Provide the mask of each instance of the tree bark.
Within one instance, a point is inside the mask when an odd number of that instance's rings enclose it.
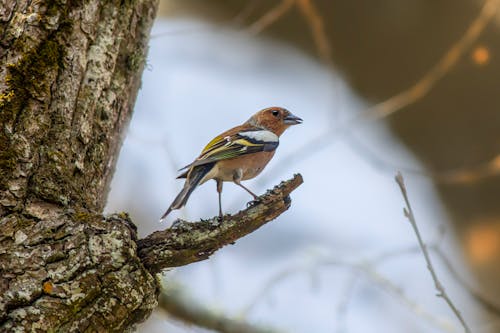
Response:
[[[23,1],[3,0],[0,9],[0,319],[0,331],[74,331],[99,332],[126,331],[147,318],[158,302],[159,284],[154,275],[164,268],[178,266],[205,259],[219,248],[258,228],[288,209],[290,205],[289,193],[303,182],[300,174],[261,197],[259,203],[219,223],[216,219],[189,224],[181,222],[171,229],[153,234],[142,240],[137,239],[135,226],[124,213],[104,217],[102,212],[124,131],[130,119],[146,57],[148,37],[157,7],[157,0],[113,1]]]
[[[158,285],[153,277],[143,266],[135,254],[135,232],[125,218],[117,216],[105,218],[101,215],[124,130],[130,118],[137,93],[146,56],[148,36],[157,9],[157,0],[127,1],[17,1],[5,0],[0,7],[1,64],[0,75],[0,330],[5,331],[121,331],[146,318],[157,303]]]

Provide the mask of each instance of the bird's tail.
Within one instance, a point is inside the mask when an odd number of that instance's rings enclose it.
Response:
[[[198,186],[200,182],[207,173],[212,169],[215,164],[215,162],[197,166],[192,170],[186,180],[183,188],[176,197],[170,206],[162,216],[159,221],[161,221],[173,210],[180,209],[185,205],[193,191]]]

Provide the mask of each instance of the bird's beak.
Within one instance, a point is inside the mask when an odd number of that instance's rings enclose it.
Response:
[[[296,116],[291,113],[285,117],[284,120],[284,124],[288,125],[292,125],[301,124],[303,120],[300,118]]]

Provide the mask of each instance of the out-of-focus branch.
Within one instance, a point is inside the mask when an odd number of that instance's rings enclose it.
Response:
[[[274,7],[258,20],[252,24],[248,27],[247,31],[252,34],[258,34],[264,30],[279,19],[286,13],[291,9],[295,2],[295,0],[282,0],[279,4]]]
[[[486,0],[479,13],[467,28],[465,32],[459,40],[455,42],[439,60],[436,64],[432,66],[426,74],[411,87],[367,109],[337,128],[331,128],[306,142],[301,146],[296,149],[306,153],[300,155],[301,159],[312,157],[316,153],[330,145],[364,121],[384,118],[402,110],[403,108],[416,102],[427,95],[431,88],[451,70],[481,34],[486,26],[492,21],[500,6],[500,0]],[[276,174],[275,170],[280,170],[287,165],[292,165],[298,154],[290,154],[279,161],[267,174],[272,177]],[[259,179],[262,183],[268,180],[265,176]],[[497,174],[497,168],[489,174]],[[459,179],[462,175],[456,175]]]
[[[361,114],[361,117],[372,119],[384,118],[398,111],[422,98],[431,90],[435,83],[448,73],[458,62],[463,55],[477,39],[487,25],[497,13],[500,4],[500,0],[486,0],[479,14],[469,26],[462,37],[452,45],[436,64],[411,87],[370,108]],[[331,46],[325,31],[323,19],[312,0],[282,0],[279,4],[250,26],[248,30],[254,33],[258,33],[262,31],[280,18],[295,4],[307,21],[312,33],[312,36],[319,54],[328,66],[332,64],[331,51]],[[352,122],[359,122],[359,117],[353,117]]]
[[[331,46],[325,31],[323,19],[312,0],[282,0],[277,5],[267,12],[259,19],[253,23],[248,27],[247,31],[253,34],[259,34],[282,17],[295,5],[299,10],[306,20],[308,24],[318,53],[322,60],[329,66],[333,65],[331,54]]]
[[[333,61],[331,52],[332,48],[325,30],[324,26],[324,22],[322,16],[317,9],[313,1],[311,0],[297,0],[297,5],[302,14],[307,21],[311,31],[311,33],[319,55],[324,62],[329,66],[333,66]]]
[[[299,186],[303,181],[301,174],[296,174],[292,179],[283,182],[259,197],[259,202],[234,215],[225,215],[222,223],[216,218],[193,223],[177,220],[171,228],[153,233],[145,238],[138,241],[138,254],[145,266],[153,273],[159,272],[164,268],[180,266],[206,259],[217,250],[225,245],[232,244],[238,239],[252,232],[268,222],[276,218],[290,207],[291,201],[289,194]]]
[[[259,327],[239,319],[229,317],[211,310],[197,303],[192,299],[183,291],[185,289],[175,286],[170,285],[163,290],[159,298],[159,307],[166,312],[173,318],[184,322],[222,333],[274,333],[281,332],[274,329],[263,327]]]
[[[395,178],[396,183],[398,184],[402,193],[406,206],[404,209],[404,214],[411,224],[417,238],[420,247],[424,256],[429,271],[431,275],[435,285],[435,287],[438,292],[437,296],[443,298],[460,322],[464,328],[465,332],[471,332],[470,329],[459,311],[452,301],[449,296],[446,292],[444,287],[438,278],[430,258],[427,247],[424,243],[419,231],[416,220],[409,201],[403,177],[401,173],[398,173]]]
[[[395,95],[385,101],[374,106],[367,110],[364,114],[365,117],[374,118],[384,118],[396,112],[422,98],[427,94],[438,80],[439,80],[454,67],[465,52],[475,42],[486,26],[490,22],[497,12],[500,2],[499,0],[486,0],[479,14],[469,26],[462,37],[454,44],[450,48],[428,72],[410,88]]]

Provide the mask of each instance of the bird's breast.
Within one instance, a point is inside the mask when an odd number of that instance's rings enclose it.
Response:
[[[233,181],[233,177],[239,168],[242,172],[242,180],[252,179],[262,172],[262,171],[274,155],[274,151],[268,152],[264,151],[231,159],[219,161],[214,167],[211,177],[225,181]]]

